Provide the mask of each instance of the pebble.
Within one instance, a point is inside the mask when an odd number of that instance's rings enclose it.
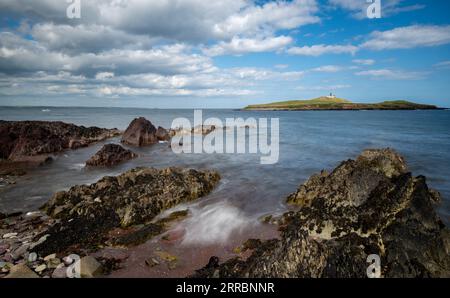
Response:
[[[14,266],[12,265],[14,264],[7,262],[5,262],[1,261],[0,264],[0,270],[3,272],[9,272],[9,269]]]
[[[52,259],[55,259],[56,258],[56,254],[51,254],[49,255],[45,257],[44,256],[44,261],[46,261],[46,262]]]
[[[66,266],[72,265],[75,260],[79,260],[81,258],[77,255],[72,254],[70,255],[65,257],[64,256],[63,261]]]
[[[33,212],[30,212],[26,213],[26,217],[37,217],[41,215],[41,212],[37,211]]]
[[[219,278],[220,276],[220,272],[217,268],[217,270],[215,270],[213,274],[213,278]]]
[[[39,273],[42,272],[47,269],[47,266],[44,264],[41,265],[35,268],[35,272]]]
[[[8,233],[3,235],[3,239],[8,239],[16,237],[18,234],[19,233]]]
[[[47,261],[47,265],[49,269],[54,269],[58,267],[61,263],[60,259],[56,258],[52,258],[54,259],[51,259]]]
[[[33,252],[29,254],[28,258],[28,262],[32,263],[36,261],[38,256],[37,255],[35,252]]]
[[[40,239],[29,247],[32,249],[37,246],[41,244],[46,241],[46,239],[51,235],[47,234],[43,236]]]
[[[13,259],[16,260],[17,260],[25,254],[30,246],[29,244],[24,244],[15,250],[12,254]]]
[[[152,267],[156,266],[160,264],[159,261],[158,261],[154,258],[150,258],[146,260],[145,259],[145,264],[150,267]]]
[[[7,262],[12,262],[14,261],[11,254],[9,253],[8,253],[3,256],[3,260]]]
[[[67,268],[63,266],[63,267],[56,268],[53,272],[51,277],[54,278],[67,278]]]

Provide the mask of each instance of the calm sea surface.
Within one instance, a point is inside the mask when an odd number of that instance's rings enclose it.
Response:
[[[280,119],[280,151],[279,162],[274,165],[260,165],[260,156],[250,154],[230,155],[212,154],[175,155],[166,143],[144,148],[133,148],[141,157],[114,168],[93,170],[84,168],[84,162],[105,143],[100,143],[84,149],[69,151],[57,155],[54,162],[31,171],[17,185],[0,187],[0,211],[35,210],[48,200],[54,192],[67,189],[72,185],[92,183],[106,175],[114,175],[138,166],[161,167],[174,166],[217,169],[222,177],[220,185],[211,195],[189,206],[194,216],[186,222],[187,229],[185,241],[221,241],[256,222],[259,217],[269,213],[280,213],[286,210],[283,199],[311,175],[323,169],[331,169],[344,160],[355,157],[366,148],[392,147],[405,156],[413,175],[426,175],[430,186],[438,190],[443,195],[443,202],[438,211],[445,222],[450,224],[450,111],[329,111],[267,112],[224,110],[203,110],[203,118],[216,117],[222,119],[237,117],[263,117]],[[104,108],[21,108],[0,107],[0,120],[41,120],[70,122],[79,125],[124,129],[135,117],[144,116],[154,124],[169,128],[174,118],[180,117],[193,118],[193,110],[173,110]],[[118,143],[119,139],[108,140]]]

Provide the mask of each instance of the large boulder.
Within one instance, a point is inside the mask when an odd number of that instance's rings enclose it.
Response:
[[[86,162],[87,166],[95,167],[102,166],[113,166],[125,161],[127,161],[137,157],[137,155],[131,151],[123,148],[122,146],[115,144],[107,144],[102,147],[99,151]]]
[[[96,142],[119,135],[121,133],[116,129],[106,129],[95,127],[90,127],[78,126],[61,122],[31,121],[0,121],[0,159],[16,161],[28,160],[32,157],[54,153],[67,149],[75,149],[86,146],[94,142]]]
[[[114,228],[148,223],[163,211],[179,204],[195,200],[210,193],[218,182],[220,178],[219,173],[212,171],[199,171],[191,169],[167,168],[168,169],[138,168],[126,172],[116,177],[106,177],[91,185],[74,186],[70,190],[55,194],[49,202],[44,206],[44,210],[52,217],[60,221],[43,234],[51,235],[42,243],[33,249],[41,255],[63,251],[73,245],[83,245],[87,248],[93,247],[102,242],[104,234]]]
[[[300,209],[286,213],[281,217],[281,238],[262,242],[247,260],[233,259],[220,265],[208,266],[198,271],[195,277],[345,277],[367,277],[368,255],[377,254],[381,259],[381,274],[385,277],[450,277],[450,240],[449,231],[435,213],[434,207],[440,198],[438,193],[428,188],[425,177],[414,177],[409,173],[402,157],[390,148],[381,150],[367,150],[355,160],[345,161],[330,173],[323,172],[313,176],[294,193],[288,197],[288,202]]]
[[[157,130],[150,121],[142,117],[133,120],[123,134],[121,142],[128,145],[133,146],[137,146],[137,147],[150,145],[154,144],[158,142]]]

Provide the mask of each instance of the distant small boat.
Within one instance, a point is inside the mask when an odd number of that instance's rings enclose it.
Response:
[[[43,109],[40,111],[45,112],[51,112],[51,110],[49,109]]]

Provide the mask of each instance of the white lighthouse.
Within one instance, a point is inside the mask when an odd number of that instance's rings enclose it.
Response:
[[[337,96],[332,93],[331,93],[327,96],[325,96],[329,99],[335,99],[336,97]]]

